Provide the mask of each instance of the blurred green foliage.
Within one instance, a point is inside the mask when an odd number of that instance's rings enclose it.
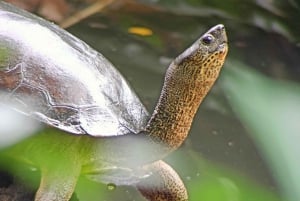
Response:
[[[299,122],[300,116],[300,85],[285,81],[275,81],[260,74],[244,64],[238,62],[230,61],[226,64],[229,66],[223,76],[223,84],[229,101],[232,107],[243,123],[250,131],[250,133],[271,169],[273,174],[281,188],[281,190],[288,200],[300,200],[300,192],[299,187],[300,171],[299,173],[300,163],[299,157],[300,151],[299,143],[300,139],[300,126]]]

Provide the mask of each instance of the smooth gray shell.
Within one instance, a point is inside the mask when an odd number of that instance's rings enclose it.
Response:
[[[149,115],[143,105],[122,76],[106,58],[83,42],[52,23],[44,20],[24,11],[15,8],[0,1],[0,102],[5,103],[9,102],[17,110],[47,124],[74,134],[88,134],[94,136],[108,136],[123,135],[129,133],[138,133],[145,125]]]

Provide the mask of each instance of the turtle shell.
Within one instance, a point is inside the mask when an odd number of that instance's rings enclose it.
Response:
[[[119,72],[115,68],[103,55],[94,50],[82,41],[52,23],[26,12],[15,8],[3,2],[0,3],[0,101],[3,105],[9,103],[11,107],[46,124],[74,134],[88,134],[94,136],[114,136],[140,132],[145,125],[149,115],[142,103]]]

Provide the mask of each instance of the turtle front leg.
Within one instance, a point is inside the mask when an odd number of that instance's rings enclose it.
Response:
[[[188,201],[188,197],[186,189],[182,181],[176,172],[169,165],[162,161],[158,161],[146,166],[145,167],[146,170],[152,173],[151,176],[147,177],[137,184],[137,188],[141,193],[144,197],[150,201]]]
[[[35,197],[35,201],[69,201],[74,191],[80,172],[80,167],[76,166],[77,165],[71,167],[67,166],[63,166],[63,168],[57,168],[53,169],[49,169],[49,167],[45,168],[41,168],[41,180],[40,185]]]

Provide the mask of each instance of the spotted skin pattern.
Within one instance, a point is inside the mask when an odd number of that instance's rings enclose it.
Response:
[[[181,60],[175,60],[170,66],[166,75],[162,93],[156,108],[146,128],[147,132],[155,139],[159,142],[167,146],[172,150],[173,150],[180,146],[181,144],[187,136],[189,130],[194,116],[203,100],[218,77],[227,53],[227,45],[222,48],[218,49],[211,53],[207,52],[203,55],[203,51],[208,51],[202,47],[201,41],[196,41],[197,51],[193,54],[189,55]]]
[[[221,70],[223,64],[228,50],[226,34],[223,26],[219,26],[203,36],[188,49],[173,61],[167,71],[164,84],[160,98],[153,114],[145,130],[155,142],[162,144],[166,149],[165,154],[177,149],[180,146],[187,136],[193,120],[194,116],[203,100],[217,79]],[[162,161],[151,164],[146,167],[153,173],[150,177],[141,181],[137,187],[144,197],[151,201],[188,201],[188,196],[183,183],[177,174],[172,168]],[[210,37],[211,41],[207,44],[206,37]]]
[[[137,185],[138,189],[147,200],[152,201],[187,201],[188,197],[186,189],[183,183],[178,175],[169,165],[162,161],[158,161],[150,165],[143,167],[153,174],[148,178],[145,179]]]

